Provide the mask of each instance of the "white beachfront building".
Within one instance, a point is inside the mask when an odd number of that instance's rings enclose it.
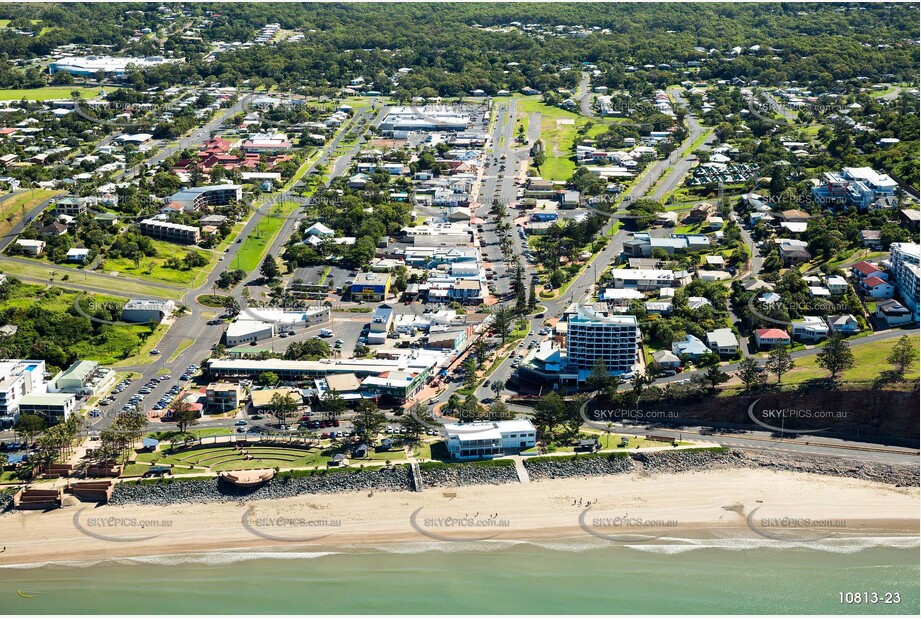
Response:
[[[452,459],[465,460],[495,457],[511,452],[518,452],[536,446],[536,429],[527,418],[501,421],[482,421],[444,425],[445,443]]]

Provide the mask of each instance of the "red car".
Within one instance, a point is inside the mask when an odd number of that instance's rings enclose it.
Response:
[[[334,427],[339,427],[340,425],[340,424],[339,420],[335,419],[337,420],[333,420],[332,423]]]

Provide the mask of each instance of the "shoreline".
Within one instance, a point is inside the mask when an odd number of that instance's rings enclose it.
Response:
[[[209,556],[214,559],[256,559],[266,552],[278,557],[345,551],[479,550],[524,543],[568,548],[621,547],[670,552],[707,547],[826,547],[831,551],[851,551],[872,545],[917,543],[919,528],[919,487],[897,487],[870,480],[764,469],[735,468],[692,472],[627,474],[543,480],[520,484],[431,487],[422,492],[384,491],[312,494],[266,500],[208,503],[177,503],[163,506],[78,504],[49,512],[10,512],[0,517],[0,535],[6,548],[0,555],[0,567],[23,567],[60,564],[133,558]]]

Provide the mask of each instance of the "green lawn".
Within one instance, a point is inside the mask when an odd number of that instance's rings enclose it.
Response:
[[[0,89],[0,100],[20,100],[24,98],[34,101],[42,101],[58,99],[70,99],[73,91],[79,91],[82,98],[89,99],[98,96],[100,89],[96,88],[66,87],[46,87],[48,88],[26,89]],[[111,88],[106,88],[107,92],[111,91]]]
[[[300,205],[296,202],[284,201],[273,205],[270,214],[275,216],[263,216],[253,233],[249,234],[243,241],[241,247],[232,263],[233,267],[241,269],[249,273],[256,271],[263,260],[265,254],[279,232],[285,221],[287,216],[291,215]]]
[[[207,277],[218,260],[215,253],[190,246],[180,245],[157,240],[151,241],[157,252],[157,256],[142,258],[137,265],[133,260],[126,258],[105,258],[100,271],[115,272],[126,276],[178,285],[184,285],[193,288]],[[168,258],[173,257],[181,259],[186,255],[188,251],[197,251],[205,255],[209,261],[207,266],[185,270],[170,268],[165,265]]]
[[[230,435],[234,432],[230,427],[219,427],[215,428],[193,429],[186,432],[200,438],[208,437]],[[168,441],[173,436],[178,434],[179,432],[175,430],[168,430],[170,431],[152,432],[145,436],[163,441]]]
[[[178,288],[166,288],[126,278],[113,276],[96,276],[88,275],[84,270],[84,275],[75,275],[71,278],[80,277],[80,284],[85,280],[88,285],[117,294],[129,295],[135,297],[168,298],[178,300],[186,290]],[[3,273],[14,276],[27,277],[44,281],[50,281],[53,273],[56,284],[64,288],[68,287],[68,282],[60,279],[61,272],[56,267],[50,267],[39,262],[34,264],[7,261],[2,264]],[[76,287],[77,283],[71,284]]]
[[[202,468],[206,467],[216,472],[222,471],[280,467],[281,468],[297,468],[323,466],[332,458],[327,452],[316,448],[311,450],[264,445],[265,446],[247,446],[245,450],[248,458],[235,448],[227,446],[189,450],[167,455],[163,453],[140,453],[137,458],[150,460],[157,458],[157,464]]]
[[[893,339],[888,339],[852,346],[855,363],[855,367],[842,373],[841,380],[847,382],[871,382],[879,376],[881,371],[894,368],[885,360],[897,340]],[[796,360],[794,369],[783,376],[783,384],[797,384],[816,379],[827,378],[830,373],[818,366],[817,357],[814,355]],[[905,379],[917,382],[919,378],[918,363],[906,374]],[[912,338],[916,358],[918,355],[919,343],[917,338]]]
[[[517,110],[524,113],[540,112],[541,116],[541,138],[546,156],[544,164],[540,169],[540,175],[545,179],[562,181],[570,179],[576,168],[574,160],[574,143],[577,137],[579,128],[592,121],[576,113],[545,104],[536,97],[518,98]],[[557,120],[573,120],[573,124],[558,124]],[[600,129],[592,128],[596,135]]]

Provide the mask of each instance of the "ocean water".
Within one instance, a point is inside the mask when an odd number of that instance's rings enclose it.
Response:
[[[798,547],[768,543],[669,539],[652,545],[549,543],[446,543],[315,551],[302,548],[284,551],[234,552],[34,565],[0,568],[0,614],[59,613],[156,613],[249,614],[303,613],[448,614],[476,613],[507,614],[726,613],[919,614],[919,555],[917,539],[866,539]],[[900,593],[900,604],[841,604],[839,593]]]

